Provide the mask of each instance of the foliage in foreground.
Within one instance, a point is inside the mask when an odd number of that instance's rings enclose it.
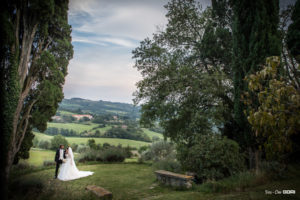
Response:
[[[149,148],[145,147],[140,149],[141,157],[139,158],[139,162],[151,161],[154,168],[155,169],[165,170],[175,172],[182,172],[180,163],[177,161],[176,156],[176,150],[174,144],[171,143],[167,141],[162,140],[152,144]]]
[[[295,154],[300,150],[299,144],[300,120],[300,81],[299,76],[300,72],[300,68],[292,70],[286,69],[282,69],[282,65],[280,65],[280,57],[270,57],[266,59],[266,64],[262,70],[254,74],[249,75],[246,80],[248,81],[248,87],[251,93],[245,93],[244,101],[249,108],[248,113],[248,120],[256,133],[256,137],[260,137],[266,138],[261,145],[266,149],[266,154],[269,159],[282,160],[284,156],[291,152]],[[253,104],[251,95],[256,94],[259,102],[258,106],[254,105]],[[289,79],[290,75],[295,79]],[[289,73],[289,77],[285,75]]]
[[[54,136],[51,140],[51,149],[54,150],[58,149],[60,145],[64,145],[65,147],[66,148],[67,148],[69,144],[68,143],[68,142],[65,137],[64,137],[61,135],[58,135]]]
[[[10,199],[15,200],[19,200],[32,199],[41,200],[45,199],[50,200],[56,199],[65,200],[98,199],[95,195],[86,191],[85,186],[92,184],[99,185],[110,190],[113,194],[115,199],[138,199],[153,198],[161,200],[205,200],[209,199],[214,200],[227,200],[231,199],[248,200],[252,199],[261,200],[265,200],[284,199],[285,196],[277,195],[265,196],[265,189],[275,190],[276,189],[295,188],[298,192],[300,183],[299,178],[300,174],[299,166],[290,169],[286,172],[287,178],[275,181],[266,177],[262,174],[258,176],[251,172],[244,172],[228,178],[218,181],[209,182],[201,185],[196,185],[188,191],[181,191],[158,184],[155,180],[155,176],[152,169],[149,165],[137,164],[101,164],[97,165],[79,165],[80,170],[94,171],[96,173],[92,176],[74,181],[64,182],[53,179],[54,168],[41,171],[29,172],[25,175],[15,176],[10,187]],[[295,196],[287,199],[298,199],[299,194]]]
[[[126,157],[126,153],[124,149],[122,148],[111,146],[100,150],[91,149],[86,151],[87,152],[81,153],[81,154],[78,160],[80,162],[94,161],[101,162],[122,162],[124,161]]]
[[[234,175],[244,170],[245,170],[244,159],[243,155],[240,152],[240,148],[238,144],[234,141],[226,138],[219,135],[214,134],[204,135],[206,136],[197,137],[194,141],[194,143],[189,146],[185,144],[178,144],[177,148],[178,150],[177,157],[182,165],[183,169],[189,171],[197,173],[197,178],[202,182],[209,180],[217,180]]]

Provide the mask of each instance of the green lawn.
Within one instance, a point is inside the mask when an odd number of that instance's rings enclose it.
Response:
[[[63,110],[61,110],[57,111],[61,114],[59,115],[74,115],[75,113]]]
[[[108,143],[112,145],[117,145],[122,144],[120,145],[125,146],[129,145],[129,146],[138,148],[142,146],[149,145],[152,143],[149,143],[141,141],[130,140],[126,139],[112,138],[93,138],[96,142],[98,144]],[[92,139],[90,138],[72,137],[66,137],[66,138],[70,145],[71,144],[75,143],[76,144],[82,144],[80,143],[86,144],[89,139]],[[36,137],[39,141],[44,140],[51,140],[53,136],[46,135],[41,133],[34,132],[34,133]]]
[[[208,193],[200,192],[197,186],[189,190],[182,191],[160,185],[156,180],[153,170],[150,165],[131,163],[126,163],[122,164],[107,164],[85,165],[78,165],[79,170],[93,171],[95,175],[75,180],[65,182],[53,179],[54,172],[54,168],[39,171],[16,177],[12,181],[12,185],[10,195],[10,199],[15,200],[33,199],[40,200],[44,199],[51,200],[78,200],[83,199],[88,200],[97,199],[95,195],[84,188],[89,185],[98,185],[112,192],[114,200],[150,200],[154,199],[161,200],[229,200],[233,199],[242,200],[266,200],[295,199],[299,199],[299,194],[297,193],[300,189],[300,180],[297,176],[290,179],[286,179],[279,181],[268,182],[267,184],[258,183],[252,187],[233,192],[223,193]],[[286,189],[292,189],[296,190],[296,195],[266,195],[264,190],[283,190]]]
[[[143,132],[146,134],[152,139],[153,136],[155,136],[159,138],[163,139],[163,135],[159,133],[151,131],[148,129],[143,128]]]
[[[55,152],[54,151],[39,149],[31,148],[30,152],[30,156],[28,160],[25,160],[30,164],[36,166],[40,166],[42,165],[44,161],[50,161],[48,160],[54,161]]]
[[[31,148],[30,151],[30,155],[29,159],[23,160],[26,162],[31,165],[36,166],[42,166],[45,160],[46,161],[52,161],[54,162],[55,151],[41,149],[35,148]],[[126,163],[131,162],[136,162],[139,160],[136,158],[126,158],[125,161]],[[75,153],[75,160],[78,155],[79,157],[79,154],[77,153]]]

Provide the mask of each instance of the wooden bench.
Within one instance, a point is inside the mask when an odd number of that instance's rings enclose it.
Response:
[[[90,185],[86,187],[87,190],[92,191],[95,195],[99,197],[99,199],[104,200],[111,200],[112,198],[112,193],[101,187],[94,185]]]
[[[189,176],[181,174],[179,174],[163,170],[158,170],[156,171],[155,172],[156,176],[158,181],[159,181],[166,185],[172,185],[170,186],[180,187],[189,188],[192,186],[192,182],[193,176]]]

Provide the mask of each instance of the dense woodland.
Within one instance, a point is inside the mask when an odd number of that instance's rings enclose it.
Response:
[[[235,175],[246,170],[254,170],[257,174],[275,162],[277,171],[283,171],[289,165],[299,163],[300,99],[300,1],[283,9],[279,7],[279,0],[212,0],[212,7],[203,8],[199,2],[194,0],[171,0],[165,5],[167,22],[166,26],[155,32],[151,38],[146,38],[132,51],[135,67],[142,74],[142,80],[137,83],[134,102],[138,107],[100,101],[96,103],[81,99],[63,100],[62,88],[67,74],[69,62],[73,55],[73,48],[71,42],[71,28],[68,22],[68,0],[51,0],[47,1],[25,0],[15,1],[3,0],[0,12],[0,68],[1,94],[0,98],[1,148],[1,186],[1,194],[6,197],[10,172],[15,159],[25,157],[32,144],[34,129],[42,132],[47,129],[47,123],[56,113],[60,102],[65,111],[92,113],[105,116],[108,109],[117,112],[124,117],[124,113],[129,113],[127,121],[139,119],[140,127],[153,127],[160,130],[172,143],[161,141],[142,153],[142,159],[155,162],[164,156],[163,165],[175,169],[194,172],[201,183],[218,180]],[[128,132],[121,127],[114,127],[105,133],[106,137],[124,137],[129,134],[137,139],[141,136],[140,130],[128,125]],[[106,121],[101,117],[95,117],[100,123]],[[112,148],[107,154],[121,149]],[[98,158],[103,160],[107,158],[102,154]]]
[[[254,1],[212,1],[212,7],[203,9],[197,1],[189,0],[173,0],[166,5],[168,22],[165,28],[153,34],[153,39],[147,38],[132,52],[136,67],[144,78],[137,85],[135,100],[136,104],[141,103],[141,123],[145,126],[150,126],[157,121],[164,130],[164,134],[177,144],[178,159],[186,170],[196,171],[201,178],[206,169],[208,173],[206,179],[212,180],[231,175],[246,168],[251,169],[255,168],[258,174],[262,162],[269,161],[275,161],[285,165],[291,162],[299,161],[299,124],[300,114],[299,55],[300,51],[299,40],[299,0],[294,7],[290,6],[283,10],[279,9],[279,0],[266,1],[262,0]],[[215,157],[219,158],[213,161]]]

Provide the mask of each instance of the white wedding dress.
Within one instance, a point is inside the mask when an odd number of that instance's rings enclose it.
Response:
[[[77,179],[88,176],[93,174],[95,172],[85,171],[80,171],[78,170],[74,161],[74,156],[71,147],[69,147],[68,150],[68,154],[66,154],[66,160],[62,165],[60,169],[60,171],[58,175],[58,179],[64,181],[72,180]]]

